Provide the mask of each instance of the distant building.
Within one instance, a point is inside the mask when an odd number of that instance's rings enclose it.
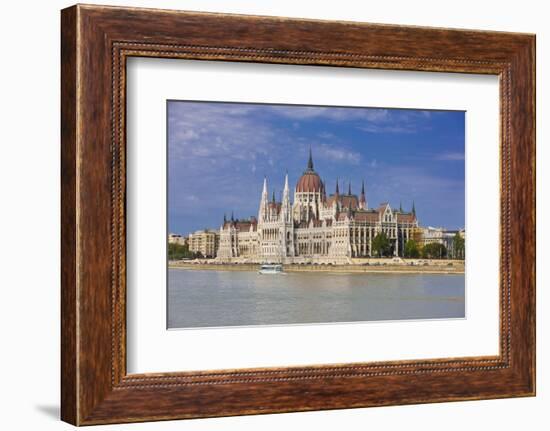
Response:
[[[173,244],[186,245],[188,242],[188,238],[181,235],[180,234],[170,233],[168,236],[168,242],[169,244]]]
[[[196,253],[200,252],[203,257],[212,258],[216,257],[218,249],[219,243],[219,233],[216,231],[206,229],[204,230],[200,230],[190,234],[188,238],[189,248],[190,251]]]
[[[424,228],[420,228],[421,233],[417,239],[418,243],[422,246],[433,243],[438,243],[444,245],[447,251],[447,256],[452,257],[459,257],[455,256],[454,243],[455,235],[458,233],[461,237],[465,239],[465,229],[457,230],[449,230],[439,227],[440,228],[430,227],[426,227]]]
[[[414,203],[411,211],[391,207],[388,203],[384,203],[375,208],[369,208],[363,183],[359,197],[352,192],[350,183],[347,193],[340,193],[337,180],[334,194],[327,196],[325,184],[314,169],[312,156],[310,151],[307,167],[295,186],[292,203],[288,181],[288,175],[285,176],[285,183],[281,202],[277,202],[274,193],[269,200],[267,179],[264,180],[257,218],[253,217],[245,220],[225,219],[219,230],[220,244],[216,258],[221,261],[239,261],[296,263],[305,262],[348,262],[351,258],[375,256],[371,242],[377,235],[384,231],[390,242],[391,252],[394,256],[402,256],[406,241],[418,237],[418,223]]]

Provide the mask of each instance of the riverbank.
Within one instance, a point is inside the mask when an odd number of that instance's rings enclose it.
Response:
[[[367,273],[420,274],[465,274],[465,269],[463,261],[445,261],[445,262],[417,264],[413,265],[405,263],[396,264],[392,263],[381,262],[377,264],[340,264],[326,265],[304,264],[285,264],[283,267],[285,272],[315,272],[338,273]],[[258,271],[260,265],[248,263],[224,263],[226,264],[216,263],[171,261],[169,264],[169,269],[204,270],[229,271]]]

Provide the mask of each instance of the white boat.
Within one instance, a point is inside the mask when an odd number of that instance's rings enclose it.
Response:
[[[282,265],[280,264],[262,264],[260,268],[259,273],[262,274],[271,274],[269,275],[278,274],[284,274]]]

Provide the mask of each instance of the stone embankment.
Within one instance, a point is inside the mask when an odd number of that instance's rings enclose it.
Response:
[[[357,259],[353,263],[345,264],[284,264],[282,269],[286,272],[324,272],[357,273],[405,273],[409,274],[413,273],[426,274],[464,274],[465,270],[464,261],[458,260],[425,260],[417,259],[413,260],[401,259],[397,261],[393,259]],[[201,260],[199,261],[169,261],[169,268],[174,269],[207,270],[248,271],[257,271],[260,265],[256,263],[222,263],[214,261]]]

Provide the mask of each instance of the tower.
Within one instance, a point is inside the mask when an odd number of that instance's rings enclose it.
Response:
[[[361,193],[359,201],[359,208],[364,210],[368,209],[368,206],[366,198],[365,189],[365,184],[363,179],[362,184]]]
[[[335,202],[337,203],[339,199],[339,180],[337,177],[336,181],[335,194]]]
[[[268,199],[267,178],[265,177],[264,176],[263,189],[260,202],[258,216],[258,222],[260,223],[266,220],[268,211]]]
[[[314,170],[313,165],[312,154],[311,145],[309,148],[309,157],[307,167],[307,171],[308,171],[312,172]]]
[[[302,222],[308,223],[313,219],[318,219],[320,216],[320,210],[323,197],[323,184],[320,177],[314,169],[312,154],[310,147],[308,160],[306,168],[296,185],[294,196],[293,212],[295,221],[299,223]]]
[[[290,193],[288,181],[288,173],[286,173],[281,206],[280,219],[281,256],[290,257],[295,255],[294,240],[294,223],[292,215],[292,209],[290,201]]]
[[[281,216],[282,220],[288,223],[292,221],[291,208],[290,199],[290,195],[288,181],[288,172],[285,175],[285,181],[284,185],[282,201]]]

